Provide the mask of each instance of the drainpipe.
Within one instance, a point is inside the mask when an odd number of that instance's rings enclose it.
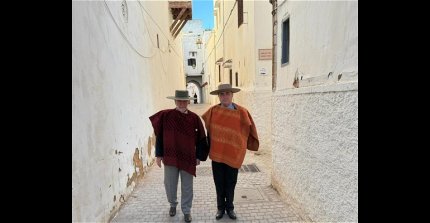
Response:
[[[222,70],[221,79],[221,83],[224,83],[224,69],[223,65],[224,65],[224,61],[226,60],[225,49],[225,35],[226,35],[223,31],[222,34],[222,39],[223,37],[222,41],[223,43],[222,55],[224,59],[222,64],[221,65],[221,72]],[[225,2],[225,0],[223,0],[222,4],[223,6],[222,13],[223,17],[223,30],[225,30],[225,27],[224,26],[226,26],[225,21],[224,15],[225,13],[224,9],[225,7],[224,8]]]
[[[277,66],[277,19],[277,0],[269,0],[269,1],[272,5],[272,28],[273,26],[272,33],[272,59],[272,91],[275,91],[276,89]]]

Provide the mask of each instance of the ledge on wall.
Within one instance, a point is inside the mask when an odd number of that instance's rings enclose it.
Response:
[[[352,71],[354,72],[342,72],[336,75],[333,74],[333,72],[329,72],[328,75],[323,75],[308,77],[305,76],[307,75],[303,75],[296,71],[295,79],[293,85],[293,86],[297,88],[301,87],[305,87],[321,85],[328,85],[340,83],[351,82],[357,82],[358,80],[358,72]]]

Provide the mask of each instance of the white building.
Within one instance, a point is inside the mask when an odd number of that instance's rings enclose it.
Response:
[[[358,1],[281,1],[271,0],[277,9],[277,39],[276,52],[277,56],[276,89],[273,96],[272,128],[273,138],[273,168],[272,183],[305,220],[319,222],[358,222],[358,216],[358,21]]]
[[[108,222],[131,193],[136,183],[145,173],[146,167],[154,161],[154,140],[153,129],[148,117],[161,109],[171,108],[175,106],[172,100],[166,99],[166,96],[174,95],[174,89],[185,89],[185,80],[183,70],[182,46],[180,30],[190,16],[191,2],[145,1],[72,1],[72,222]],[[180,11],[185,11],[184,17],[178,18]]]
[[[191,97],[196,93],[198,98],[198,103],[206,102],[202,97],[202,87],[204,83],[202,77],[205,73],[204,67],[205,51],[205,43],[206,43],[210,33],[210,30],[205,30],[201,20],[189,20],[182,30],[183,40],[183,57],[184,71],[186,78],[187,88]]]

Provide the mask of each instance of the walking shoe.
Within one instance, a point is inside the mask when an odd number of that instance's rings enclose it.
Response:
[[[235,213],[232,209],[231,211],[227,211],[228,216],[232,219],[236,219],[237,218]]]
[[[192,220],[192,218],[190,214],[184,214],[184,218],[185,222],[191,222]]]
[[[176,207],[170,207],[169,211],[169,215],[171,216],[175,216],[176,214]]]
[[[222,218],[224,214],[224,210],[218,210],[216,214],[216,219],[218,220]]]

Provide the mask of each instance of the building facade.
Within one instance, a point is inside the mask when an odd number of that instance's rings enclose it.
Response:
[[[167,1],[72,1],[72,222],[108,222],[131,193],[137,182],[145,173],[148,166],[152,164],[154,157],[154,144],[155,140],[152,127],[148,117],[160,109],[175,108],[174,102],[165,97],[174,94],[174,89],[185,89],[183,66],[181,35],[176,35],[180,28],[168,29],[173,25],[172,20],[182,25],[188,16],[180,19],[174,18],[178,11],[182,10],[180,4],[174,5]],[[184,11],[190,11],[185,6]]]
[[[271,119],[271,60],[272,37],[271,26],[271,7],[270,3],[262,1],[244,1],[242,0],[234,1],[214,0],[214,30],[208,41],[206,46],[207,62],[205,63],[207,74],[203,79],[209,84],[206,93],[208,95],[210,91],[215,90],[220,83],[229,83],[233,86],[241,89],[241,92],[235,94],[232,101],[248,108],[253,118],[256,125],[260,140],[260,152],[270,152],[271,144],[271,129],[269,124]],[[210,95],[209,100],[211,104],[215,104],[219,103],[218,97]],[[260,56],[261,51],[267,53],[264,58]]]
[[[304,220],[319,222],[358,222],[358,1],[275,1],[271,0],[276,4],[277,34],[276,44],[277,58],[276,86],[272,100],[273,163],[272,184],[284,197],[288,203],[294,206]]]

